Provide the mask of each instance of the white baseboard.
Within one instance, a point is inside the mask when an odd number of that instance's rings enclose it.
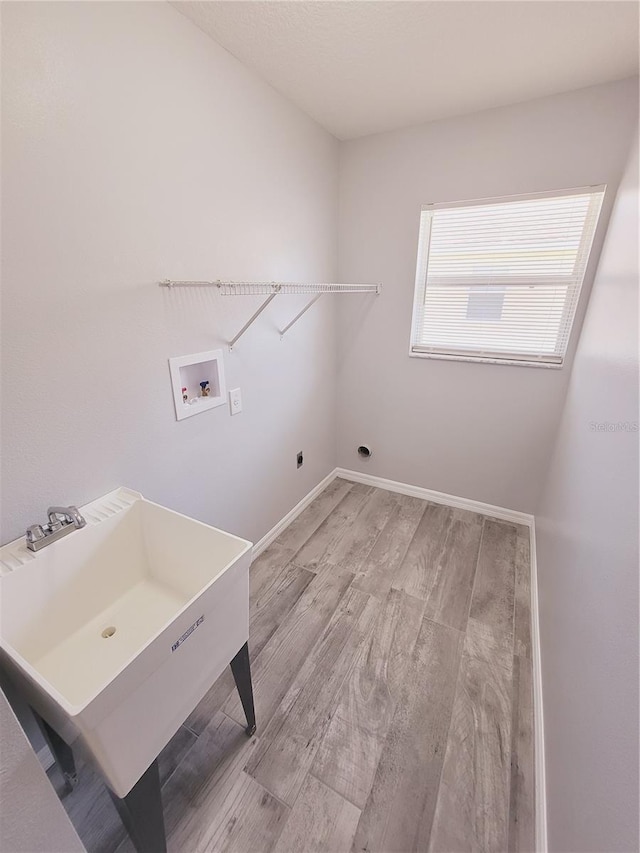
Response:
[[[337,477],[456,508],[468,510],[502,520],[528,526],[530,531],[532,648],[532,660],[534,707],[535,777],[535,815],[536,853],[547,853],[547,829],[542,682],[538,598],[535,524],[534,515],[489,504],[342,468],[336,468],[319,483],[254,546],[253,553],[256,557],[269,546],[283,531],[313,500],[325,487]]]
[[[432,490],[342,468],[337,468],[333,474],[357,482],[444,505],[467,510],[494,517],[499,519],[529,526],[533,524],[533,516],[527,513],[516,511],[474,500],[460,497]]]
[[[544,720],[541,655],[539,613],[537,560],[535,526],[535,521],[532,517],[530,528],[531,599],[532,661],[534,717],[535,773],[535,824],[536,852],[547,853],[548,846],[547,831],[546,787],[544,736]]]
[[[331,482],[336,478],[336,469],[334,469],[303,498],[253,546],[253,557],[256,557],[269,546],[316,497]]]

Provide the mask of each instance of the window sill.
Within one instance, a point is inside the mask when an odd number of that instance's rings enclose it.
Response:
[[[417,352],[410,349],[409,356],[415,358],[438,360],[493,364],[500,365],[538,368],[558,370],[563,368],[564,363],[554,363],[535,361],[530,361],[513,359],[465,355],[452,355],[436,353]]]

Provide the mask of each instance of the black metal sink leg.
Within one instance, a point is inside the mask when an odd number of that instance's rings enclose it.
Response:
[[[166,853],[166,841],[158,764],[157,758],[126,796],[121,798],[109,790],[112,799],[123,823],[129,834],[137,853]]]
[[[65,781],[66,787],[69,792],[74,788],[77,783],[77,773],[73,753],[71,748],[49,724],[32,708],[33,713],[56,763],[63,775]]]
[[[248,643],[245,643],[230,663],[231,669],[247,721],[246,734],[251,737],[256,731],[256,724],[254,704],[249,656]]]

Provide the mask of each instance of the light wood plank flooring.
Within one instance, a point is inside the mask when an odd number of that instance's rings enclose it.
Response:
[[[524,527],[336,478],[254,563],[251,570],[251,651],[258,733],[247,740],[241,706],[228,671],[216,683],[160,756],[168,847],[176,853],[217,852],[261,853],[429,851],[534,851],[534,787],[529,534]],[[130,853],[133,849],[100,779],[85,764],[75,791],[61,798],[89,853]],[[54,767],[49,776],[60,791],[63,787]]]

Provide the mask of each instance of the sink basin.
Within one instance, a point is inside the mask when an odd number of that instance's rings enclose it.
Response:
[[[248,638],[248,574],[251,556],[251,543],[158,505],[127,489],[120,489],[80,509],[88,525],[34,553],[20,540],[0,548],[0,646],[3,662],[33,708],[74,748],[80,748],[97,764],[115,794],[124,798]]]

